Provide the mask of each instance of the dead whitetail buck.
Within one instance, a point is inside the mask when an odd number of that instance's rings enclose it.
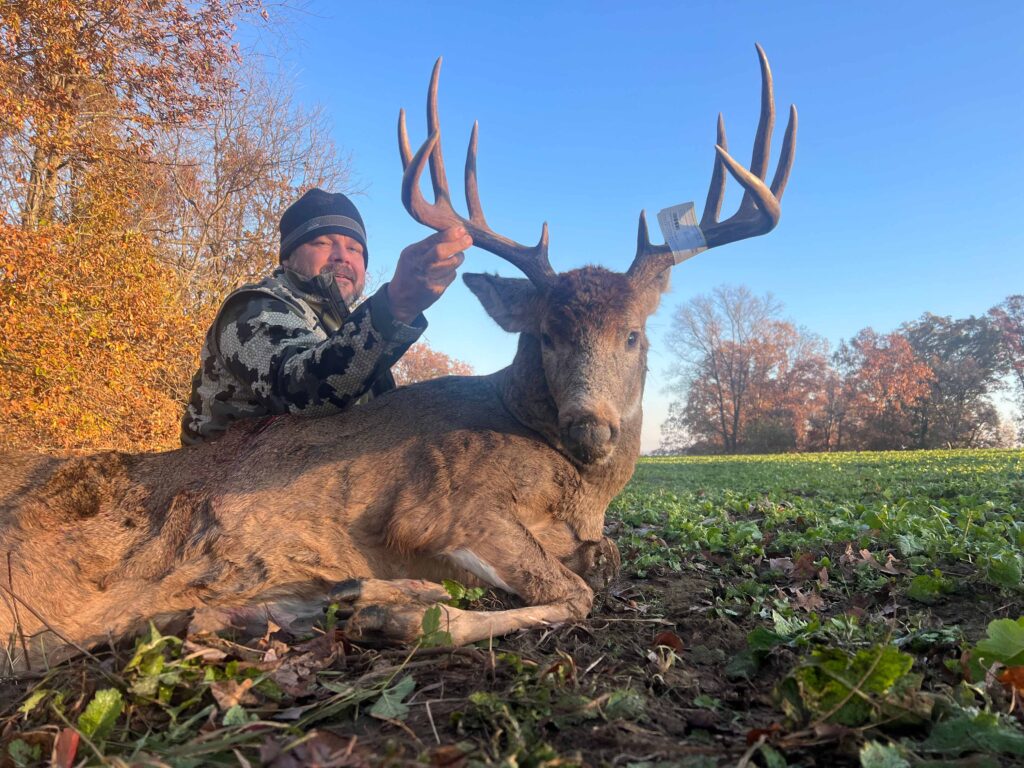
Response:
[[[54,661],[78,649],[138,631],[151,619],[160,627],[191,619],[193,628],[255,627],[270,615],[279,625],[320,611],[329,600],[348,604],[348,636],[408,641],[420,634],[424,611],[447,595],[434,581],[444,577],[490,585],[519,596],[527,607],[486,613],[444,608],[443,625],[458,645],[526,627],[582,619],[591,607],[595,590],[618,570],[618,549],[602,535],[606,506],[631,477],[638,457],[648,342],[644,326],[666,286],[674,258],[670,247],[652,245],[641,213],[636,257],[625,275],[592,266],[557,275],[548,263],[546,226],[536,247],[524,247],[490,230],[479,203],[475,169],[477,134],[474,126],[464,173],[469,219],[461,218],[451,205],[442,156],[437,110],[438,61],[428,90],[428,139],[413,156],[401,115],[399,126],[404,205],[416,220],[437,230],[461,222],[479,246],[515,264],[528,280],[467,273],[464,280],[503,329],[521,334],[513,364],[489,376],[444,378],[406,387],[340,415],[321,419],[292,418],[234,428],[216,443],[158,454],[105,453],[69,458],[14,454],[3,459],[4,488],[0,500],[0,634],[7,642],[7,664],[16,668]],[[720,117],[712,182],[700,226],[709,248],[766,233],[775,227],[794,152],[796,113],[792,110],[774,180],[765,185],[774,115],[771,74],[759,47],[762,80],[761,113],[749,172],[729,156]],[[746,190],[737,214],[718,222],[728,169]],[[419,191],[419,178],[429,160],[435,198],[431,205]]]

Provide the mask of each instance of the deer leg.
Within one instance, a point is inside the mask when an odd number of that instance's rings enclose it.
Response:
[[[606,588],[618,575],[621,565],[621,557],[616,543],[607,536],[597,541],[584,541],[567,557],[562,559],[563,564],[581,577],[595,592]]]
[[[526,528],[516,520],[498,514],[478,516],[471,525],[447,531],[421,548],[470,572],[491,585],[517,595],[531,607],[495,612],[466,611],[442,605],[441,629],[448,632],[457,645],[506,634],[516,630],[582,619],[591,609],[594,593],[586,582],[546,551]],[[376,579],[340,583],[333,593],[350,606],[352,612],[345,630],[354,638],[413,641],[421,634],[423,617],[427,609],[447,596],[442,588],[429,582],[383,582]],[[392,541],[402,540],[404,521],[392,522],[389,533]],[[415,532],[423,536],[421,522]],[[408,526],[417,525],[416,521],[409,520]]]
[[[426,581],[387,581],[371,579],[352,579],[338,584],[329,598],[341,607],[339,617],[345,619],[345,632],[351,639],[412,643],[421,635],[425,611],[437,605],[441,608],[440,629],[450,635],[454,645],[462,645],[507,634],[516,630],[566,622],[575,618],[574,612],[567,604],[554,604],[499,611],[467,611],[443,604],[449,595],[442,586]]]

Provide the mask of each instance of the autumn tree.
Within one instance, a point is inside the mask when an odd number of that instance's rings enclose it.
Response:
[[[430,347],[427,343],[420,341],[412,346],[393,367],[392,371],[398,384],[403,385],[445,376],[463,376],[472,375],[473,371],[471,366]]]
[[[812,395],[807,410],[806,433],[803,445],[803,450],[815,452],[821,451],[826,452],[841,450],[846,416],[843,379],[831,365],[825,364],[817,389]]]
[[[234,17],[258,9],[258,0],[201,0],[187,4],[174,0],[5,0],[0,7],[0,135],[6,171],[3,181],[6,215],[28,227],[71,217],[85,167],[108,160],[112,155],[143,151],[164,126],[181,124],[207,113],[215,93],[228,85],[226,65],[238,57],[231,43]]]
[[[142,448],[172,445],[201,332],[193,309],[180,300],[184,293],[180,276],[161,262],[158,246],[140,227],[154,215],[147,193],[159,182],[154,145],[163,132],[208,114],[217,93],[230,85],[226,65],[237,58],[229,42],[234,14],[257,8],[250,0],[209,0],[187,4],[166,0],[10,0],[0,5],[0,182],[6,222],[0,230],[0,387],[6,393],[0,442],[3,447],[99,447]]]
[[[917,357],[931,369],[928,394],[913,408],[914,448],[962,447],[984,447],[995,443],[999,433],[999,416],[990,396],[999,385],[1002,374],[1001,343],[1002,335],[990,316],[955,319],[927,313],[917,320],[904,324],[900,331],[908,340]]]
[[[677,399],[662,430],[664,445],[681,443],[680,435],[686,433],[691,441],[708,449],[731,453],[743,450],[762,451],[796,449],[806,441],[810,408],[816,399],[826,367],[825,343],[780,318],[781,306],[769,295],[757,298],[745,287],[720,286],[709,295],[695,297],[676,312],[668,342],[678,361],[672,372]]]
[[[989,315],[999,335],[999,353],[1003,369],[1009,376],[1014,386],[1021,418],[1020,427],[1020,439],[1024,442],[1024,294],[1010,295],[1001,303],[989,311]]]
[[[753,366],[752,351],[748,343],[760,328],[781,309],[771,296],[756,297],[745,287],[719,286],[709,295],[695,297],[676,311],[667,344],[678,360],[672,371],[676,392],[683,404],[680,425],[687,425],[694,436],[699,436],[718,446],[724,453],[737,450],[749,400],[750,373]]]
[[[131,449],[172,445],[177,437],[183,384],[188,381],[193,347],[201,332],[182,303],[176,274],[159,263],[151,241],[125,226],[123,216],[131,216],[131,207],[103,193],[107,188],[125,188],[140,181],[133,168],[109,164],[92,166],[84,189],[94,191],[79,201],[87,214],[78,225],[60,224],[29,230],[8,223],[0,226],[0,389],[6,394],[0,408],[0,448],[42,448],[101,447]]]
[[[294,103],[292,85],[285,79],[268,77],[250,65],[234,69],[233,79],[240,85],[217,94],[205,117],[165,133],[153,150],[158,162],[159,182],[151,188],[149,207],[155,215],[141,227],[157,244],[161,259],[178,273],[189,294],[186,300],[199,311],[214,309],[231,289],[264,276],[278,262],[278,221],[282,210],[312,186],[352,193],[348,164],[330,135],[330,127],[320,105],[304,106]]]
[[[869,327],[858,333],[841,352],[847,357],[844,398],[846,414],[845,447],[851,449],[885,450],[913,447],[915,438],[914,411],[929,395],[933,372],[915,353],[908,339],[900,333],[881,335]]]

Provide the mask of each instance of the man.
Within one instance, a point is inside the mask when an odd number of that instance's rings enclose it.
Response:
[[[343,410],[361,400],[395,388],[390,368],[426,329],[423,311],[435,302],[454,279],[472,239],[460,225],[441,231],[403,250],[392,280],[354,310],[349,309],[362,294],[368,257],[367,239],[362,219],[354,204],[344,195],[313,188],[285,210],[280,222],[280,267],[261,282],[238,289],[227,297],[207,334],[182,426],[181,443],[191,445],[216,439],[236,420],[288,413],[319,416]]]

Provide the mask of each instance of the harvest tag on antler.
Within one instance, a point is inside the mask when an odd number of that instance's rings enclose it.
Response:
[[[688,202],[666,208],[660,211],[657,216],[661,231],[672,252],[676,265],[707,249],[707,244],[703,233],[697,223],[693,202]]]

